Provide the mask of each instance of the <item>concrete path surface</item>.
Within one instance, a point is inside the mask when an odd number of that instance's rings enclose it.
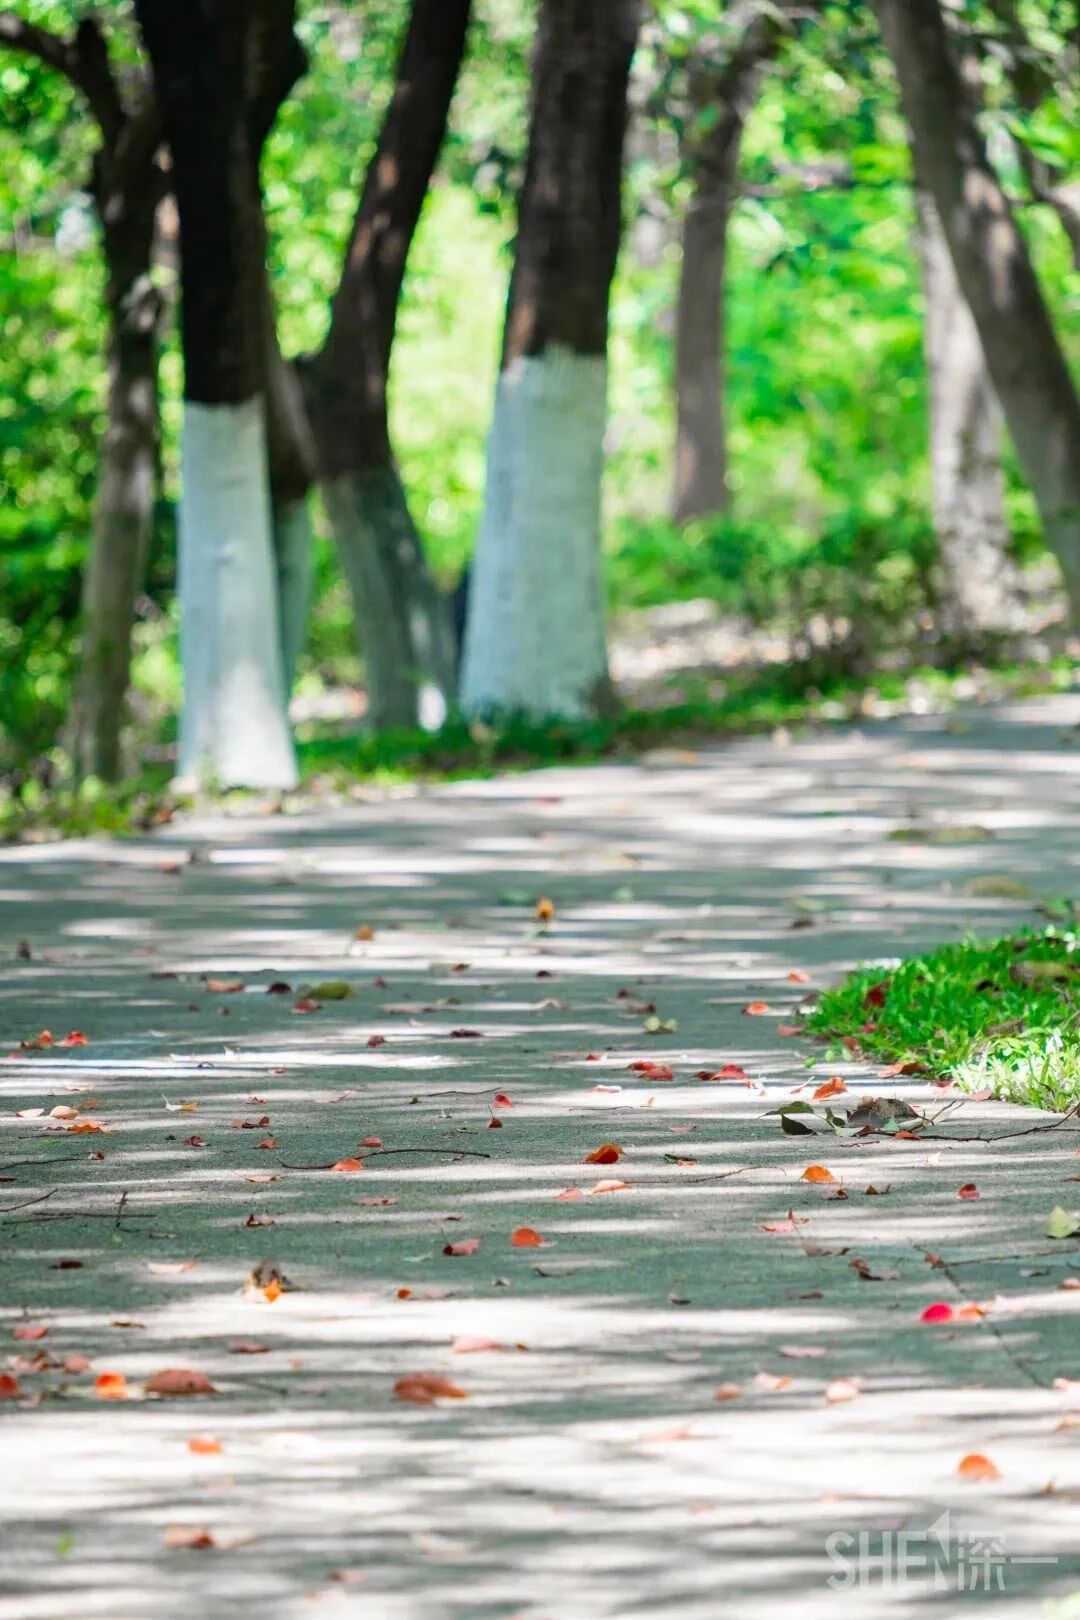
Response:
[[[1044,1235],[1051,1207],[1080,1208],[1080,1131],[1032,1111],[964,1100],[924,1139],[788,1137],[771,1109],[839,1074],[838,1108],[871,1093],[939,1111],[950,1099],[921,1080],[889,1079],[790,1034],[800,999],[857,961],[1036,920],[1030,902],[980,897],[982,876],[1004,874],[1042,897],[1078,892],[1080,701],[1073,697],[647,759],[362,798],[326,813],[189,821],[142,840],[11,848],[1,853],[0,1180],[0,1620],[295,1620],[325,1612],[374,1620],[593,1620],[598,1617],[1077,1615],[1080,1589],[1080,1288],[1080,1247]],[[959,843],[890,840],[909,826],[967,828]],[[328,979],[352,993],[300,1011]],[[951,1321],[919,1322],[932,1301],[952,1306]],[[46,1028],[55,1044],[20,1050]]]

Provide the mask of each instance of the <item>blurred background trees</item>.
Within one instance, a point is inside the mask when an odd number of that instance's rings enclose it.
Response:
[[[259,583],[216,589],[196,563],[189,706],[203,689],[229,746],[193,742],[188,763],[221,782],[254,774],[232,745],[266,756],[243,714],[218,702],[229,658],[291,688],[302,733],[367,724],[435,723],[456,694],[449,602],[485,523],[511,565],[497,585],[479,554],[467,642],[528,686],[465,675],[469,708],[568,709],[566,611],[551,594],[565,566],[528,578],[530,549],[558,544],[566,523],[510,535],[504,492],[522,468],[505,456],[484,496],[492,406],[524,302],[554,285],[560,304],[604,280],[603,196],[582,200],[555,161],[541,247],[529,226],[529,116],[581,152],[591,103],[543,68],[536,27],[581,27],[591,8],[566,0],[474,0],[362,0],[244,0],[240,5],[21,0],[0,12],[0,326],[0,772],[8,788],[175,765],[181,690],[177,545],[191,332],[175,316],[197,267],[183,262],[184,214],[203,209],[196,252],[244,258],[230,281],[202,270],[247,330],[245,400],[258,400],[262,448],[247,475],[260,490]],[[602,542],[608,606],[616,615],[694,599],[741,627],[771,626],[820,673],[989,654],[1065,618],[1055,553],[1077,590],[1080,429],[1074,370],[1080,350],[1080,24],[1076,0],[906,0],[641,4],[635,24],[622,175],[620,256],[605,308],[607,375]],[[244,29],[230,115],[247,151],[229,161],[206,93],[199,106],[201,154],[185,172],[175,109],[154,88],[146,42],[173,11]],[[190,367],[187,399],[213,413],[245,402]],[[532,254],[539,281],[524,299],[519,269],[503,334],[512,269]],[[207,365],[229,369],[236,346],[210,337]]]

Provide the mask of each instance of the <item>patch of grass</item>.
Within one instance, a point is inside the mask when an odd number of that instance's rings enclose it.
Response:
[[[806,1024],[809,1032],[842,1045],[842,1038],[857,1041],[859,1054],[892,1063],[911,1064],[969,1090],[988,1090],[1004,1098],[1063,1113],[1080,1101],[1080,937],[1073,927],[1052,927],[992,941],[970,940],[893,962],[863,967],[821,997]]]

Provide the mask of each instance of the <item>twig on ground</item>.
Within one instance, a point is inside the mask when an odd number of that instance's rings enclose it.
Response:
[[[453,1157],[471,1157],[489,1159],[493,1156],[486,1152],[456,1148],[417,1147],[372,1150],[366,1154],[352,1155],[362,1164],[372,1157],[406,1154],[440,1154]],[[283,1168],[300,1171],[329,1171],[333,1169],[333,1163],[325,1164],[295,1164],[279,1160],[279,1165]]]
[[[55,1188],[37,1197],[9,1206],[0,1206],[0,1215],[21,1210],[44,1201],[52,1197],[60,1189]]]
[[[125,1190],[120,1197],[114,1220],[114,1228],[119,1229],[125,1206],[129,1195]]]
[[[973,1135],[963,1136],[933,1132],[923,1139],[928,1142],[945,1140],[963,1142],[979,1142],[990,1144],[1009,1139],[1055,1131],[1065,1125],[1070,1119],[1074,1120],[1074,1129],[1080,1129],[1080,1102],[1071,1108],[1062,1116],[1049,1124],[1035,1125],[1018,1130],[1001,1132],[990,1135]]]

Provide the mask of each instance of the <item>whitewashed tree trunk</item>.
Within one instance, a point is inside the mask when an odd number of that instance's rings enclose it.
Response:
[[[286,698],[291,690],[306,642],[313,581],[313,534],[309,503],[306,497],[279,501],[273,505],[273,540],[276,569],[283,682]]]
[[[962,643],[977,644],[987,638],[1016,632],[1020,624],[1019,575],[1010,553],[1001,452],[1004,424],[972,315],[960,289],[933,199],[923,188],[917,188],[918,242],[925,302],[924,337],[929,384],[930,448],[933,510],[943,576],[942,621],[946,633]]]
[[[606,359],[553,345],[539,355],[518,357],[499,375],[488,451],[485,501],[472,577],[462,682],[462,705],[470,714],[521,712],[537,719],[594,714],[608,687],[600,521],[606,402]]]
[[[181,614],[181,656],[186,689],[181,724],[179,778],[186,784],[214,784],[221,787],[287,788],[296,784],[296,767],[286,718],[262,399],[258,398],[239,404],[209,405],[186,401],[182,446],[183,485],[179,521],[179,594]]]

